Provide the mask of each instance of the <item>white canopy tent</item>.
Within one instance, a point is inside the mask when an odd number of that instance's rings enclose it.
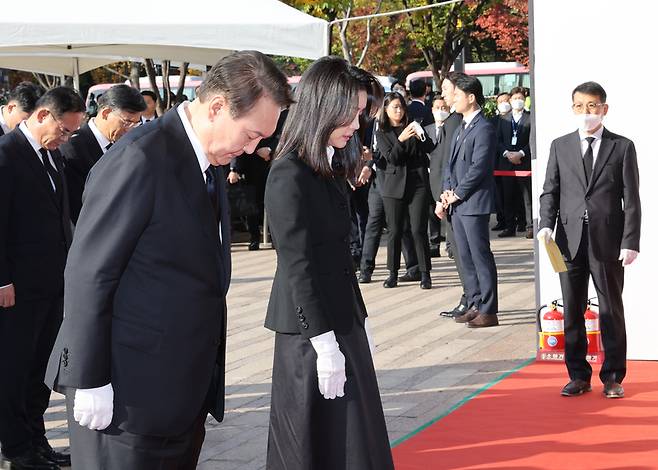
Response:
[[[255,49],[267,54],[294,56],[313,59],[328,53],[328,23],[274,0],[242,0],[236,3],[225,0],[198,0],[188,3],[177,0],[115,0],[101,8],[83,0],[67,0],[63,2],[41,2],[34,8],[28,8],[20,2],[7,2],[0,17],[0,67],[59,75],[73,76],[118,60],[136,60],[147,58],[212,65],[221,57],[234,50]]]

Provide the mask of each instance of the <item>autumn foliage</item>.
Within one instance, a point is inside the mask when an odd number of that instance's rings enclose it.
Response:
[[[528,0],[500,0],[493,3],[475,22],[480,29],[472,35],[477,39],[483,39],[490,37],[494,39],[498,50],[506,54],[508,60],[516,61],[527,65],[529,60],[528,43]]]

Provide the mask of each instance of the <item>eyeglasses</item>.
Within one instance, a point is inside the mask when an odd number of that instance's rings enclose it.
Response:
[[[122,116],[117,112],[113,112],[120,120],[123,128],[130,129],[128,128],[133,128],[137,126],[142,122],[138,119],[137,121],[132,121]]]
[[[577,113],[582,114],[585,110],[586,109],[591,112],[593,112],[597,109],[605,105],[605,103],[598,103],[590,102],[586,104],[578,103],[576,103],[572,105],[572,109]]]
[[[69,130],[62,124],[60,120],[56,118],[54,114],[50,111],[49,112],[53,119],[57,124],[62,137],[69,137],[76,131],[74,130]]]

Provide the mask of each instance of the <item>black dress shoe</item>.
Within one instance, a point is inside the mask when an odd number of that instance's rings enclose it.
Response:
[[[60,466],[71,467],[71,459],[70,455],[55,451],[50,445],[49,443],[45,443],[39,446],[35,446],[35,451],[47,460],[51,462]]]
[[[361,271],[358,280],[359,283],[364,284],[370,283],[372,279],[372,273],[371,273],[367,271]]]
[[[421,274],[422,273],[418,272],[414,274],[411,274],[408,272],[403,275],[399,277],[398,281],[401,282],[417,282],[421,280]]]
[[[510,229],[505,229],[497,235],[499,237],[497,238],[502,238],[513,237],[516,235],[515,231]]]
[[[397,273],[392,272],[386,280],[384,281],[383,286],[385,288],[393,288],[397,286],[398,282],[398,278]]]
[[[467,323],[479,316],[480,314],[479,310],[477,308],[471,307],[466,312],[461,315],[457,316],[454,317],[455,322],[458,323]]]
[[[581,395],[586,392],[591,392],[591,386],[590,382],[579,379],[574,379],[564,386],[560,395],[568,397]]]
[[[440,316],[448,317],[453,318],[457,317],[465,313],[468,309],[467,305],[461,303],[455,307],[452,311],[444,311],[440,312]]]
[[[423,289],[428,290],[432,288],[432,283],[430,275],[426,272],[422,272],[421,275],[420,288]]]
[[[500,231],[505,229],[506,227],[505,223],[499,222],[490,230],[495,231]]]
[[[624,398],[624,390],[621,384],[616,382],[605,382],[603,392],[606,398]]]
[[[533,239],[534,237],[533,229],[532,228],[528,228],[530,229],[527,229],[525,236],[526,239]]]
[[[254,251],[259,250],[259,242],[250,242],[248,246],[248,250],[250,251]]]
[[[517,232],[525,232],[526,230],[526,226],[523,224],[521,224],[517,226]]]
[[[430,248],[430,252],[429,253],[431,258],[436,258],[441,257],[440,250],[440,248],[438,247],[433,247],[435,248]]]
[[[11,458],[4,457],[4,459],[10,463],[8,468],[12,470],[60,470],[60,466],[47,459],[33,449],[24,454]]]

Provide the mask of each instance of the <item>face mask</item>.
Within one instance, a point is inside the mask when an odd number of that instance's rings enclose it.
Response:
[[[500,114],[504,114],[508,113],[511,109],[511,106],[509,102],[501,102],[503,103],[499,103],[497,107]]]
[[[592,130],[602,123],[603,117],[602,115],[594,114],[576,114],[575,117],[576,122],[579,129],[585,132]]]
[[[450,112],[442,110],[437,111],[433,112],[433,114],[435,121],[439,122],[443,122],[444,121],[450,116]]]
[[[511,108],[517,111],[519,111],[523,109],[525,104],[525,101],[520,99],[516,99],[511,101]]]

